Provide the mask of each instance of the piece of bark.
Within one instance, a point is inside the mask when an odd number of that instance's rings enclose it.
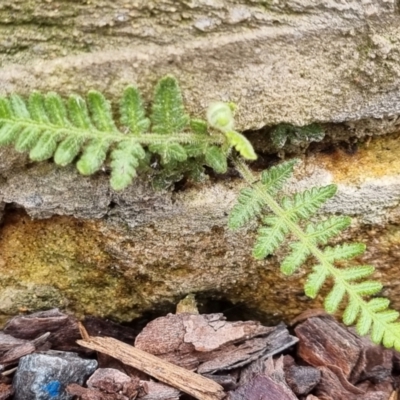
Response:
[[[314,390],[317,397],[323,400],[362,400],[363,398],[364,391],[354,386],[347,382],[344,376],[340,377],[329,368],[324,366],[318,368],[321,373],[321,377],[320,381]]]
[[[19,339],[12,336],[3,332],[0,332],[0,354],[3,354],[9,351],[17,346],[27,343],[27,341],[23,339]]]
[[[87,383],[88,388],[98,389],[106,393],[112,394],[112,393],[125,395],[129,399],[137,397],[140,393],[145,394],[145,391],[138,378],[132,378],[120,371],[110,368],[98,368],[88,380]]]
[[[290,395],[283,386],[277,383],[272,379],[265,375],[256,375],[251,381],[240,387],[233,392],[228,392],[227,400],[248,400],[252,399],[263,400],[292,400],[297,399],[294,395]]]
[[[223,387],[225,391],[233,390],[236,389],[237,385],[237,378],[234,376],[230,374],[224,375],[202,374],[205,378],[211,379]]]
[[[224,398],[224,392],[222,387],[213,381],[175,365],[167,362],[153,355],[112,338],[90,337],[82,328],[83,340],[77,341],[80,345],[109,355],[120,360],[125,363],[145,372],[145,373],[194,397],[200,400],[218,400]]]
[[[382,346],[379,346],[375,344],[367,337],[360,338],[361,352],[359,359],[351,374],[349,381],[355,384],[358,382],[365,380],[369,380],[376,383],[382,382],[386,380],[392,375],[392,371],[394,367],[393,362],[393,355],[394,351],[391,349],[386,349]]]
[[[297,365],[293,357],[289,355],[285,355],[283,358],[285,377],[287,384],[296,395],[301,396],[307,395],[318,383],[320,379],[321,375],[320,371],[316,368],[308,366],[303,366]]]
[[[0,400],[6,400],[10,398],[13,395],[14,391],[12,385],[1,383],[0,384]]]
[[[222,347],[221,349],[207,353],[198,353],[197,356],[200,362],[197,372],[202,373],[214,373],[223,370],[229,370],[242,367],[260,358],[265,359],[271,357],[276,354],[278,354],[297,343],[298,339],[290,335],[284,324],[278,324],[267,336],[248,339],[244,343],[236,345],[234,344]]]
[[[330,317],[312,317],[294,328],[299,341],[297,352],[298,357],[315,367],[333,365],[339,367],[348,379],[361,354],[362,346],[359,339],[343,326]]]
[[[17,363],[21,357],[32,353],[40,349],[44,346],[50,335],[50,333],[48,332],[36,339],[31,341],[28,341],[22,344],[16,346],[5,353],[0,357],[0,365],[2,369],[6,367]]]
[[[275,328],[265,327],[258,322],[249,321],[243,322],[228,322],[222,314],[209,314],[205,315],[187,314],[170,314],[165,317],[158,318],[149,323],[138,336],[135,342],[135,346],[156,355],[163,354],[177,350],[185,343],[193,345],[196,351],[207,352],[218,349],[225,345],[242,341],[251,338],[268,334]],[[159,340],[160,331],[164,336],[162,341]]]
[[[227,322],[222,314],[195,315],[191,314],[170,314],[165,317],[158,318],[149,323],[137,337],[135,343],[136,347],[158,356],[170,362],[190,370],[195,370],[201,362],[207,362],[215,357],[211,355],[211,351],[221,351],[225,354],[234,351],[236,347],[232,344],[243,342],[259,336],[267,335],[276,329],[263,326],[257,322]],[[210,373],[224,368],[222,364],[215,367],[204,367],[201,373]],[[231,368],[237,367],[231,354],[224,358],[233,362]],[[241,354],[236,357],[242,361],[247,358]],[[229,369],[227,362],[224,369]],[[242,353],[242,348],[237,351]]]
[[[147,394],[143,396],[139,396],[139,400],[179,400],[180,396],[179,390],[167,385],[151,381],[146,382],[147,390]]]
[[[132,400],[128,399],[124,396],[123,397],[115,394],[104,393],[97,389],[93,389],[85,388],[75,383],[71,383],[66,388],[66,392],[70,395],[80,399],[78,400]]]
[[[285,376],[288,384],[292,391],[297,395],[307,395],[318,383],[321,377],[321,373],[317,368],[305,366],[293,366],[286,370]]]
[[[4,332],[18,338],[23,339],[32,340],[42,335],[47,332],[51,333],[48,340],[51,345],[51,348],[63,351],[71,351],[82,350],[75,343],[80,336],[77,318],[60,312],[58,308],[50,310],[38,312],[28,315],[23,315],[14,317],[5,325]]]

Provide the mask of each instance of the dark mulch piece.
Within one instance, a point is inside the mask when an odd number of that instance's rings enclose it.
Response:
[[[85,319],[84,326],[90,336],[114,338],[154,355],[160,359],[195,372],[216,383],[225,390],[226,399],[233,400],[389,400],[397,399],[397,390],[400,384],[400,353],[373,344],[368,338],[360,338],[355,333],[325,314],[316,312],[303,315],[296,319],[292,334],[283,323],[275,327],[266,327],[255,321],[227,322],[222,314],[171,314],[156,319],[147,324],[139,334],[135,330],[107,320],[91,317]],[[83,400],[157,400],[194,399],[174,388],[154,380],[144,372],[108,355],[91,351],[78,345],[76,341],[81,338],[78,320],[57,310],[51,310],[28,315],[18,316],[10,320],[0,335],[0,400],[13,399],[12,376],[20,358],[28,354],[49,349],[65,351],[77,351],[85,357],[97,357],[99,368],[84,387],[73,383],[68,386],[68,392]]]

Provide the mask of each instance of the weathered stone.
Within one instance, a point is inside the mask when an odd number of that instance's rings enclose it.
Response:
[[[317,121],[332,122],[386,117],[398,114],[400,109],[398,86],[400,79],[399,57],[400,41],[399,17],[395,0],[382,0],[371,2],[328,0],[320,1],[276,1],[267,5],[260,1],[222,0],[217,2],[191,1],[177,2],[172,0],[127,2],[123,0],[81,2],[5,0],[1,4],[0,19],[4,27],[0,34],[0,59],[2,63],[0,86],[2,92],[16,91],[26,93],[32,89],[55,90],[65,94],[72,91],[83,92],[95,87],[116,98],[125,84],[135,82],[146,92],[147,99],[156,78],[170,72],[179,77],[190,109],[197,114],[212,100],[229,100],[239,103],[239,125],[241,129],[257,128],[284,121],[299,125]]]
[[[82,359],[76,353],[55,351],[50,350],[46,352],[32,354],[21,358],[13,383],[15,390],[15,400],[69,400],[73,398],[64,391],[69,383],[76,383],[81,384],[95,371],[97,364],[96,360]]]

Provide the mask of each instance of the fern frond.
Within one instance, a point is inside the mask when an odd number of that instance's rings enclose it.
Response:
[[[166,76],[157,83],[155,90],[154,101],[152,107],[152,112],[150,117],[152,124],[152,132],[165,135],[171,135],[183,131],[189,123],[189,117],[186,115],[183,103],[181,92],[176,79],[170,76]]]
[[[41,161],[53,157],[56,164],[64,166],[77,161],[76,165],[79,172],[85,175],[93,174],[103,166],[109,156],[111,171],[111,185],[116,190],[121,190],[131,183],[136,174],[139,161],[144,158],[143,151],[150,165],[151,153],[159,154],[169,182],[182,178],[184,169],[188,175],[200,177],[204,175],[203,165],[208,165],[219,173],[226,172],[230,144],[228,138],[222,133],[209,134],[207,121],[199,119],[190,120],[184,109],[181,93],[177,81],[169,75],[159,81],[155,89],[155,98],[152,106],[151,119],[147,118],[142,99],[137,88],[129,85],[125,90],[119,105],[120,123],[117,128],[110,103],[101,93],[91,90],[85,99],[78,95],[71,95],[66,102],[58,95],[52,92],[44,95],[39,92],[33,92],[26,101],[15,93],[8,98],[0,96],[0,145],[14,144],[18,152],[29,152],[30,158],[35,161]],[[173,172],[174,168],[180,169],[178,173]]]
[[[257,198],[257,204],[262,204],[262,209],[258,215],[265,210],[270,211],[269,215],[262,219],[263,223],[272,226],[260,228],[256,243],[256,249],[252,253],[257,257],[264,257],[283,244],[286,234],[290,234],[296,238],[295,242],[288,244],[291,250],[283,261],[281,268],[284,273],[291,274],[311,255],[318,263],[313,266],[313,270],[308,276],[304,287],[306,295],[312,298],[316,297],[321,288],[330,277],[335,282],[324,302],[325,309],[331,313],[336,312],[340,305],[347,299],[347,303],[343,316],[343,323],[348,324],[356,323],[357,332],[361,335],[370,334],[373,341],[400,350],[400,325],[397,312],[389,309],[389,301],[382,298],[375,298],[368,300],[369,296],[377,295],[383,287],[379,282],[372,280],[366,280],[374,271],[374,267],[366,265],[337,267],[336,261],[349,260],[362,254],[365,250],[365,245],[360,243],[349,243],[321,248],[327,241],[349,225],[351,221],[346,217],[332,217],[320,224],[308,223],[304,230],[300,221],[314,214],[323,203],[335,193],[335,187],[330,186],[316,190],[312,189],[306,192],[289,197],[283,197],[281,204],[271,195],[264,185],[257,183],[253,175],[243,162],[235,159],[235,166],[251,186],[246,191],[249,203]]]

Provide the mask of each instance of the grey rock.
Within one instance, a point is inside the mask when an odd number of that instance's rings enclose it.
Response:
[[[93,360],[86,360],[81,358],[75,353],[55,351],[49,351],[46,352],[31,354],[21,358],[13,383],[15,390],[15,400],[71,400],[72,396],[68,395],[65,391],[66,386],[71,383],[83,384],[87,378],[94,372],[97,366],[97,361]]]

